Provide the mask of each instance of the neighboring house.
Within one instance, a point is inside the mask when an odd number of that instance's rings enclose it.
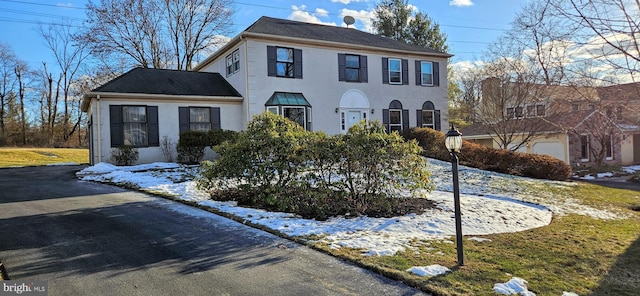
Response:
[[[508,120],[492,123],[480,123],[461,129],[464,138],[490,147],[499,148],[500,137],[495,131],[503,127],[512,129],[512,144],[508,147],[514,147],[521,142],[531,128],[535,126],[535,135],[527,144],[515,150],[521,152],[550,155],[562,160],[573,166],[595,166],[599,157],[602,161],[601,165],[627,165],[640,163],[640,84],[634,83],[606,87],[578,88],[562,86],[538,86],[546,89],[538,103],[525,106],[506,106],[504,112]]]
[[[254,115],[267,111],[282,115],[298,123],[308,130],[324,131],[330,134],[345,133],[350,126],[362,120],[381,120],[389,131],[398,131],[417,126],[438,129],[447,125],[447,60],[451,55],[360,31],[353,29],[262,17],[195,68],[195,72],[146,69],[135,69],[86,94],[83,99],[82,110],[89,113],[90,123],[91,163],[109,160],[112,148],[131,143],[140,149],[140,163],[164,160],[155,135],[177,142],[179,133],[187,129],[216,129],[243,130]],[[152,116],[127,117],[123,114],[142,114],[160,113],[156,131]],[[144,127],[128,120],[143,118],[148,121]],[[135,138],[142,134],[146,134],[146,140]],[[186,122],[188,116],[193,122]]]

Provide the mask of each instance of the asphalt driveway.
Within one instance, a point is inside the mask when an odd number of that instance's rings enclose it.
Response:
[[[195,209],[156,197],[111,186],[77,180],[73,174],[81,168],[77,166],[43,167],[0,169],[0,257],[12,280],[48,281],[49,295],[416,295],[421,293],[401,284],[308,248],[201,210]]]

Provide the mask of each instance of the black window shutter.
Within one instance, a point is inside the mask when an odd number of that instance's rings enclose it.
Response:
[[[383,120],[383,125],[385,126],[387,134],[388,133],[390,133],[389,118],[389,109],[384,109],[382,110]]]
[[[190,118],[189,107],[179,107],[179,133],[182,133],[190,130]]]
[[[267,56],[268,72],[268,76],[276,76],[277,72],[276,69],[276,63],[277,59],[276,52],[276,47],[274,46],[267,46]]]
[[[294,49],[294,74],[295,78],[303,79],[302,57],[302,50],[300,49]]]
[[[421,61],[415,61],[415,73],[416,85],[421,85],[422,80],[421,77]]]
[[[439,69],[439,64],[438,62],[434,62],[432,63],[433,73],[433,85],[435,86],[439,86],[439,78],[440,74]]]
[[[435,110],[434,112],[435,130],[441,131],[441,121],[440,110]]]
[[[120,105],[109,105],[110,131],[110,135],[111,147],[121,147],[124,143],[123,134],[122,113],[122,109]]]
[[[210,107],[211,117],[210,116],[211,124],[211,129],[213,130],[217,130],[221,129],[221,123],[220,112],[220,108],[218,107],[212,107],[211,109]]]
[[[160,146],[159,135],[158,106],[147,106],[146,110],[147,112],[148,146],[152,147],[151,146],[155,147]]]
[[[383,80],[383,84],[389,84],[389,73],[388,62],[388,58],[382,58],[382,69],[383,73],[382,74]]]
[[[422,111],[423,110],[420,109],[416,110],[416,117],[417,123],[417,127],[421,128],[423,123],[422,120]]]
[[[338,58],[339,74],[339,81],[346,81],[345,73],[346,69],[346,59],[345,54],[338,54]]]
[[[409,110],[407,109],[403,109],[402,112],[402,116],[403,128],[402,126],[403,131],[409,129]]]
[[[408,61],[407,59],[403,59],[401,60],[402,64],[402,84],[404,85],[408,85],[409,83],[408,73],[409,73],[408,65]]]
[[[360,74],[361,82],[368,82],[368,73],[367,60],[367,56],[361,56],[360,59],[360,67],[361,65]]]

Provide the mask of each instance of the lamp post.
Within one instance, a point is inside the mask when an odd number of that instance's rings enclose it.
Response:
[[[460,152],[462,145],[462,134],[454,128],[453,123],[450,128],[452,129],[447,132],[445,140],[445,145],[451,156],[451,158],[453,177],[454,205],[455,211],[456,237],[456,243],[458,262],[459,267],[464,265],[463,250],[463,244],[461,220],[461,212],[459,191],[458,168],[458,158],[457,154]]]

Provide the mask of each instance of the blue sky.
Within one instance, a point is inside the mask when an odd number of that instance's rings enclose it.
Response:
[[[482,58],[482,54],[488,45],[509,28],[514,16],[528,0],[410,0],[409,3],[428,15],[440,24],[442,30],[447,34],[450,51],[454,56],[451,62],[473,61]],[[42,62],[53,63],[53,59],[38,33],[38,22],[47,23],[64,19],[80,27],[86,15],[84,8],[87,0],[79,0],[0,0],[0,42],[9,45],[20,59],[25,60],[31,67],[38,67]],[[371,27],[369,21],[377,0],[273,0],[269,1],[259,0],[236,0],[234,5],[236,11],[234,17],[233,35],[237,34],[263,15],[273,17],[337,25],[343,25],[342,19],[346,15],[352,16],[357,20],[354,26],[358,29],[366,31]]]

